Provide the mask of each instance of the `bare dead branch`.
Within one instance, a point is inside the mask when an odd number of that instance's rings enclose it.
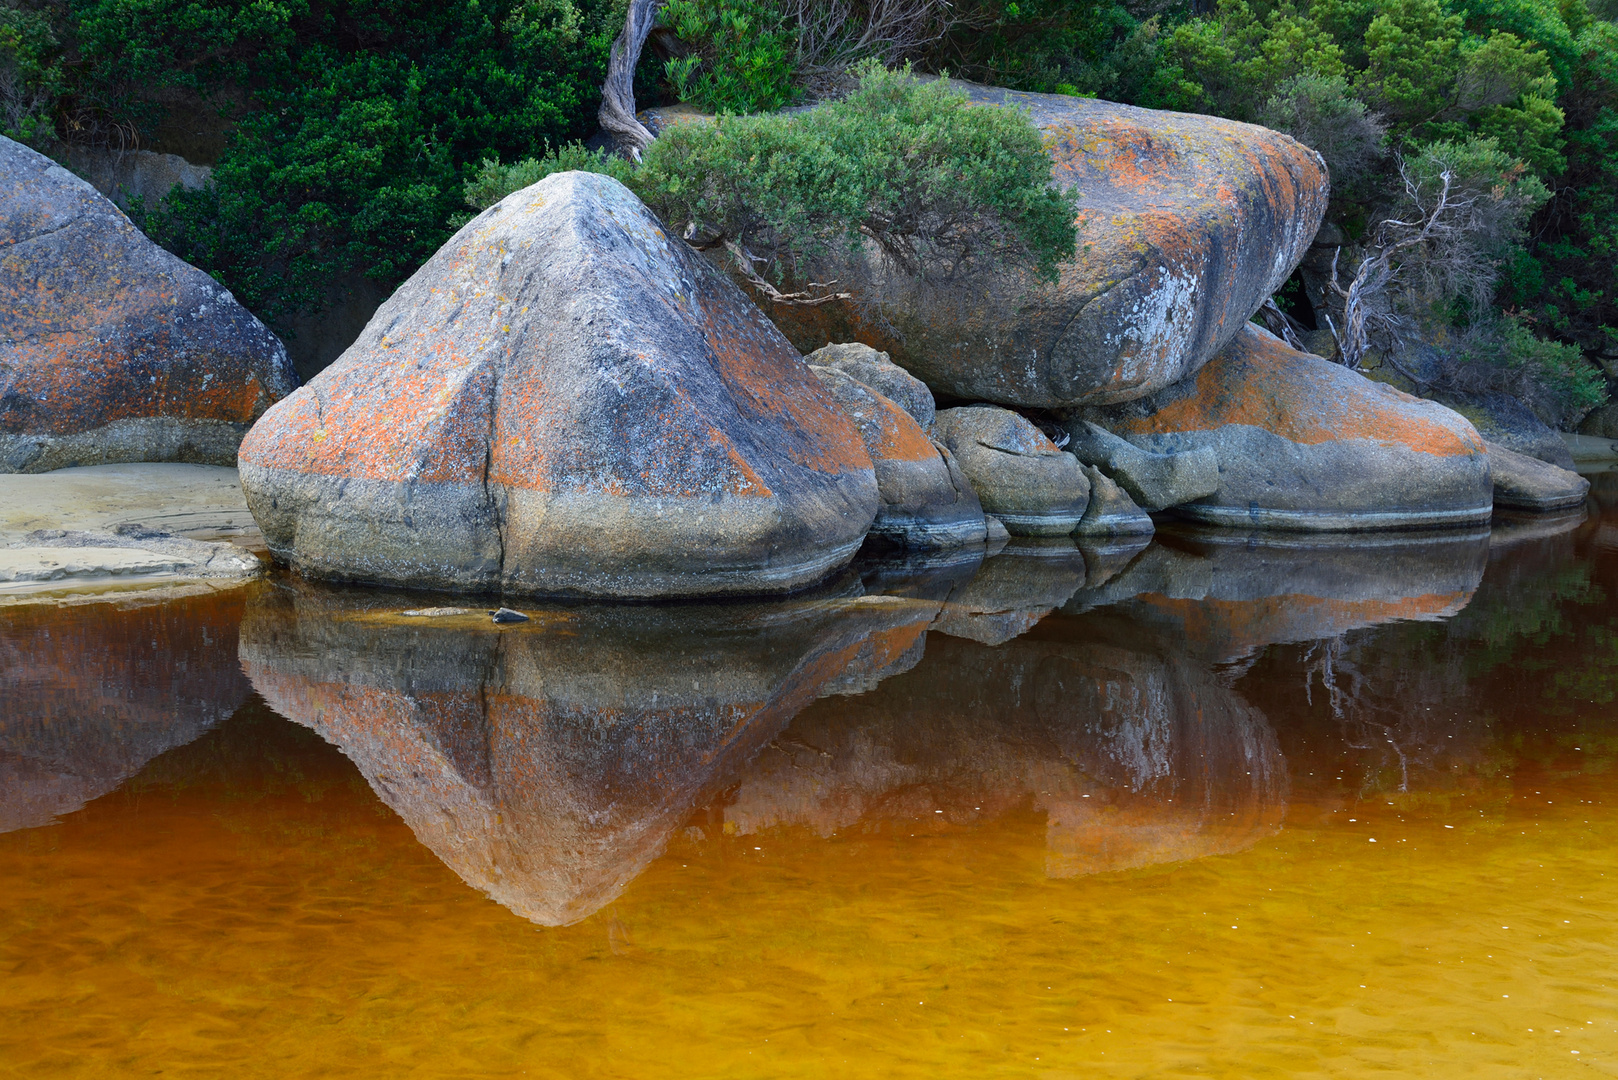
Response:
[[[782,293],[774,285],[757,273],[753,266],[755,262],[767,262],[764,258],[752,254],[735,241],[727,239],[722,241],[724,247],[729,251],[738,270],[753,286],[774,303],[796,306],[816,306],[836,300],[853,300],[853,294],[845,292],[823,292],[817,295],[811,290],[826,290],[837,284],[835,280],[824,282],[807,282],[804,290],[791,293]]]
[[[1308,351],[1296,331],[1294,321],[1283,311],[1272,296],[1266,299],[1259,312],[1267,327],[1270,331],[1283,339],[1289,346],[1300,351]]]
[[[607,74],[602,89],[602,101],[598,114],[600,126],[612,135],[619,148],[637,163],[655,136],[637,119],[633,86],[634,72],[647,37],[664,0],[630,0],[624,29],[611,47]]]

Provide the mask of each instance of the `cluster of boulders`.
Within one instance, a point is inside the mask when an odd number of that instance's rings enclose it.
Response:
[[[1158,113],[1090,100],[967,87],[977,100],[1026,109],[1044,133],[1058,183],[1080,192],[1079,254],[1055,283],[1025,292],[1015,305],[895,287],[876,302],[796,306],[749,299],[746,282],[680,240],[621,184],[599,174],[560,173],[504,199],[468,224],[379,309],[357,342],[300,390],[275,338],[203,275],[145,242],[116,208],[48,160],[7,142],[0,323],[0,468],[22,470],[127,458],[213,460],[238,449],[243,488],[273,554],[308,576],[453,590],[644,597],[783,592],[820,580],[868,542],[924,550],[980,545],[998,535],[1115,537],[1150,533],[1160,510],[1219,526],[1328,532],[1487,523],[1496,506],[1544,510],[1580,504],[1588,486],[1573,473],[1486,443],[1462,415],[1289,347],[1248,320],[1304,257],[1324,215],[1329,182],[1318,154],[1272,131],[1213,118]]]

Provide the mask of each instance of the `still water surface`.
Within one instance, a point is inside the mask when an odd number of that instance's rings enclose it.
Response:
[[[1364,539],[1324,547],[1193,532],[1163,535],[1145,551],[1014,547],[980,565],[866,565],[813,595],[765,605],[536,607],[533,622],[496,630],[483,617],[404,618],[423,598],[278,580],[218,597],[0,608],[0,1076],[887,1077],[1618,1076],[1618,511],[1585,517],[1498,524],[1491,534]]]

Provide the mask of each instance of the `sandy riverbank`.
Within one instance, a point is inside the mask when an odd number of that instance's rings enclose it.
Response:
[[[235,468],[171,463],[141,463],[70,468],[42,474],[0,475],[0,603],[71,601],[116,591],[155,588],[195,590],[237,586],[262,574],[262,539],[247,508]]]

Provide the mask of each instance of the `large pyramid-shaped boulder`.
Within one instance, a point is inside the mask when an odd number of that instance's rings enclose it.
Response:
[[[1193,377],[1146,399],[1083,415],[1153,454],[1212,449],[1219,461],[1219,490],[1177,507],[1175,512],[1210,524],[1252,528],[1332,531],[1465,525],[1488,522],[1493,504],[1489,459],[1481,438],[1466,419],[1442,405],[1408,395],[1322,358],[1294,350],[1256,325],[1245,324],[1234,341]]]
[[[878,510],[877,483],[860,435],[791,345],[723,275],[677,239],[622,185],[601,175],[563,172],[508,197],[469,223],[382,307],[353,346],[336,363],[267,414],[241,447],[242,486],[273,553],[308,575],[425,587],[638,597],[779,591],[810,583],[851,558]]]
[[[1160,389],[1195,371],[1231,339],[1262,302],[1284,283],[1310,246],[1326,209],[1330,184],[1320,155],[1288,137],[1260,127],[1212,117],[1153,111],[1092,99],[1025,93],[956,82],[976,102],[1026,110],[1043,135],[1059,186],[1079,192],[1077,257],[1062,268],[1059,283],[1007,304],[985,304],[980,285],[956,295],[908,288],[902,277],[889,282],[874,309],[843,302],[805,308],[762,301],[769,315],[805,353],[830,342],[861,341],[877,346],[937,391],[970,400],[1049,408],[1122,402]]]
[[[149,241],[115,205],[85,182],[39,153],[0,136],[0,473],[41,472],[72,466],[148,461],[177,461],[232,465],[241,439],[256,417],[295,388],[297,379],[281,341],[209,276]]]

